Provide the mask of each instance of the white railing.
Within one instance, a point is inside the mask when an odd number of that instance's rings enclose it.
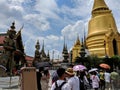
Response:
[[[13,76],[11,77],[0,77],[0,88],[7,88],[18,87],[19,85],[19,76]]]

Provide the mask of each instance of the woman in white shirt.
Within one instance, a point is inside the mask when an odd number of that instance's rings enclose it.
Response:
[[[92,87],[94,90],[98,90],[99,86],[100,79],[98,78],[100,77],[98,77],[96,72],[93,72],[91,76],[92,83]]]

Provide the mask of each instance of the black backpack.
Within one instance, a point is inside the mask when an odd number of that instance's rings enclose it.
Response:
[[[59,87],[57,84],[57,80],[55,83],[56,88],[53,90],[61,90],[62,86],[67,82],[63,82]]]

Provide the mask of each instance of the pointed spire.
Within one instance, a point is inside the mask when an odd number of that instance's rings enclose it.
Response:
[[[44,41],[43,39],[42,51],[44,51]]]
[[[50,58],[49,51],[48,49],[47,59],[49,62]]]
[[[83,45],[83,38],[81,40]]]
[[[36,50],[39,50],[40,48],[39,40],[37,40],[37,42],[35,46]]]
[[[77,41],[81,41],[79,39],[79,35],[77,35]]]
[[[94,17],[102,13],[106,13],[104,12],[109,13],[107,12],[111,13],[111,9],[110,11],[104,0],[94,0],[94,3],[92,11],[92,17]],[[100,12],[100,13],[99,14],[99,12]]]
[[[15,20],[12,24],[11,29],[12,30],[16,29],[15,28]]]
[[[79,35],[77,35],[77,39],[75,45],[80,45]]]
[[[49,57],[50,56],[49,53],[49,49],[48,52],[47,56]]]
[[[84,47],[87,48],[86,43],[86,37],[85,28],[84,30]]]
[[[44,50],[44,41],[43,39],[43,44],[41,52],[42,58],[45,59],[46,58],[46,54]]]
[[[84,29],[84,43],[86,41],[86,37],[85,28]]]
[[[93,10],[95,10],[99,8],[104,8],[109,9],[104,0],[94,0]]]
[[[85,56],[86,52],[85,53],[85,48],[83,42],[83,37],[81,41],[82,41],[80,52],[80,56],[83,57]]]
[[[66,49],[65,42],[65,35],[64,38],[64,42],[63,49],[63,53]]]
[[[66,43],[65,50],[68,51],[67,49],[67,45]]]
[[[23,29],[24,25],[25,24],[23,24],[19,31],[21,31]]]
[[[14,21],[10,27],[10,30],[7,31],[8,35],[10,31],[11,32],[15,34],[16,33],[15,28],[15,23]]]

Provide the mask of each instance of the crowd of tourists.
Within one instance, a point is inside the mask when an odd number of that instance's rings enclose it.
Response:
[[[101,69],[93,68],[90,70],[86,70],[88,69],[84,68],[81,70],[77,69],[78,67],[76,69],[73,67],[68,67],[67,69],[61,68],[58,69],[53,73],[52,78],[52,83],[51,90],[91,90],[89,89],[96,90],[118,90],[117,87],[117,80],[119,80],[119,74],[115,71],[117,70],[113,70],[113,73],[112,71],[111,73],[109,69]]]
[[[50,78],[51,75],[52,82],[51,80],[52,85],[51,86],[51,90],[92,90],[90,89],[95,90],[119,90],[117,86],[119,86],[120,84],[116,82],[120,81],[120,77],[119,72],[118,74],[114,68],[113,72],[110,72],[110,68],[109,67],[107,68],[103,68],[99,69],[97,68],[93,68],[89,70],[84,66],[82,65],[76,65],[74,66],[70,66],[66,68],[63,68],[61,67],[56,70],[50,75],[49,71],[49,68],[42,68],[44,67],[39,68],[38,72],[37,73],[37,86],[38,90],[49,90],[50,88],[49,84]]]

